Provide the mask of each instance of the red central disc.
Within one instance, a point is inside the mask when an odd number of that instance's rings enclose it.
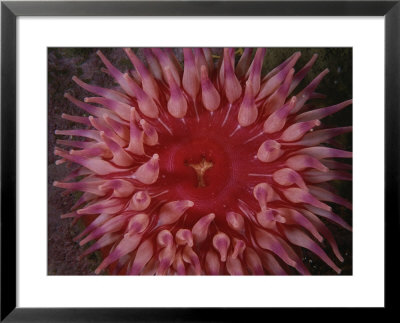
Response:
[[[197,138],[199,139],[182,138],[179,143],[175,143],[173,148],[165,151],[160,157],[160,161],[169,161],[161,164],[161,176],[165,175],[164,180],[168,181],[170,185],[169,187],[174,189],[179,199],[186,199],[191,200],[195,203],[192,211],[209,212],[221,207],[221,203],[229,193],[229,187],[233,177],[231,161],[228,154],[224,151],[223,147],[210,138]],[[195,169],[189,165],[198,165],[203,161],[213,165],[202,173],[204,186],[199,186],[199,176]]]

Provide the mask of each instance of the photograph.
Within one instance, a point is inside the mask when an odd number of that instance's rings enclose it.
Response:
[[[47,47],[48,166],[47,275],[349,275],[353,275],[352,194],[353,51],[351,47],[195,48],[111,48]]]

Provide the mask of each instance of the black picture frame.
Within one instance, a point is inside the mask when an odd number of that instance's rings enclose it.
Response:
[[[1,3],[1,239],[1,322],[84,322],[88,321],[105,322],[145,322],[238,321],[244,315],[252,321],[251,317],[266,320],[266,308],[259,309],[227,308],[202,309],[188,308],[132,308],[128,309],[116,308],[16,308],[16,184],[16,112],[16,40],[17,35],[16,20],[18,16],[384,16],[385,22],[385,309],[394,309],[396,305],[394,289],[398,286],[398,274],[394,262],[398,255],[399,217],[399,142],[400,80],[400,1],[395,1],[141,1],[63,2],[21,2],[5,1]],[[336,312],[331,310],[329,315],[336,316]]]

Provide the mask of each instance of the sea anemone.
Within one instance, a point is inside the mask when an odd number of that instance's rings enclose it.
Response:
[[[351,105],[351,100],[326,107],[315,108],[311,100],[325,97],[314,91],[329,71],[325,69],[300,91],[296,89],[315,63],[317,54],[296,72],[294,68],[301,55],[296,52],[268,73],[261,75],[266,48],[237,50],[231,49],[184,48],[182,62],[172,49],[144,49],[136,53],[126,47],[125,52],[134,69],[123,73],[112,64],[101,51],[96,52],[106,68],[102,70],[115,80],[117,87],[110,89],[87,83],[74,76],[72,80],[85,90],[95,95],[79,100],[67,92],[64,97],[88,114],[82,116],[62,114],[62,118],[81,125],[80,129],[56,130],[55,134],[68,137],[57,140],[57,144],[70,149],[56,147],[54,153],[60,157],[55,163],[78,165],[64,180],[54,182],[54,186],[65,189],[67,193],[84,192],[63,218],[83,219],[87,226],[75,239],[81,246],[88,245],[81,258],[101,249],[105,257],[94,273],[105,271],[113,274],[144,275],[219,275],[310,274],[309,270],[303,262],[303,250],[310,250],[337,273],[342,272],[337,263],[343,260],[328,221],[351,231],[350,226],[333,210],[338,206],[351,209],[351,202],[334,193],[336,181],[352,181],[351,165],[340,159],[353,157],[351,152],[330,147],[334,137],[351,131],[351,127],[325,128],[321,120]]]

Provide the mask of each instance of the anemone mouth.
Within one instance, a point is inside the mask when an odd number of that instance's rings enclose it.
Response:
[[[184,49],[183,69],[170,50],[146,49],[147,67],[130,50],[125,49],[136,70],[126,73],[119,72],[102,53],[97,53],[120,88],[115,91],[87,84],[74,77],[75,83],[98,96],[85,98],[84,103],[67,94],[66,98],[89,113],[89,117],[62,115],[65,119],[86,125],[86,129],[56,131],[57,135],[87,137],[86,141],[59,140],[59,144],[74,148],[68,151],[58,147],[54,153],[62,158],[57,163],[71,162],[80,165],[64,182],[53,182],[56,187],[85,192],[70,212],[61,217],[94,218],[76,239],[83,245],[90,241],[95,243],[84,251],[84,256],[98,249],[107,250],[103,261],[95,273],[111,267],[113,273],[138,274],[285,274],[293,270],[308,275],[308,268],[302,264],[300,248],[310,249],[336,272],[341,271],[320,246],[325,238],[338,261],[344,261],[335,242],[320,218],[326,218],[349,230],[348,225],[332,211],[331,203],[351,208],[350,203],[333,193],[326,182],[340,180],[351,180],[347,166],[334,158],[351,158],[351,153],[325,146],[335,136],[351,131],[350,127],[325,129],[319,120],[350,105],[351,100],[321,109],[311,109],[306,104],[309,99],[319,95],[314,91],[328,70],[322,72],[295,96],[290,94],[315,62],[315,56],[295,74],[294,66],[301,55],[297,52],[265,76],[260,75],[265,49],[258,49],[253,56],[248,48],[237,61],[232,49],[224,49],[217,65],[206,49]]]
[[[207,186],[209,186],[209,180],[206,181],[205,176],[206,171],[213,167],[214,166],[213,162],[206,159],[206,154],[202,152],[201,156],[201,160],[196,162],[195,162],[191,159],[185,160],[185,166],[191,167],[195,172],[196,174],[197,179],[197,183],[196,187],[199,188],[203,188]]]
[[[160,142],[160,179],[157,185],[168,187],[169,193],[179,199],[188,199],[193,201],[195,205],[190,211],[191,213],[214,212],[214,214],[221,205],[227,204],[227,197],[233,194],[236,185],[237,173],[235,170],[235,166],[240,158],[235,152],[235,147],[228,137],[218,132],[219,129],[215,129],[213,124],[206,120],[207,126],[204,126],[195,119],[185,118],[186,119],[182,135],[172,136]],[[200,115],[200,121],[204,117]]]

